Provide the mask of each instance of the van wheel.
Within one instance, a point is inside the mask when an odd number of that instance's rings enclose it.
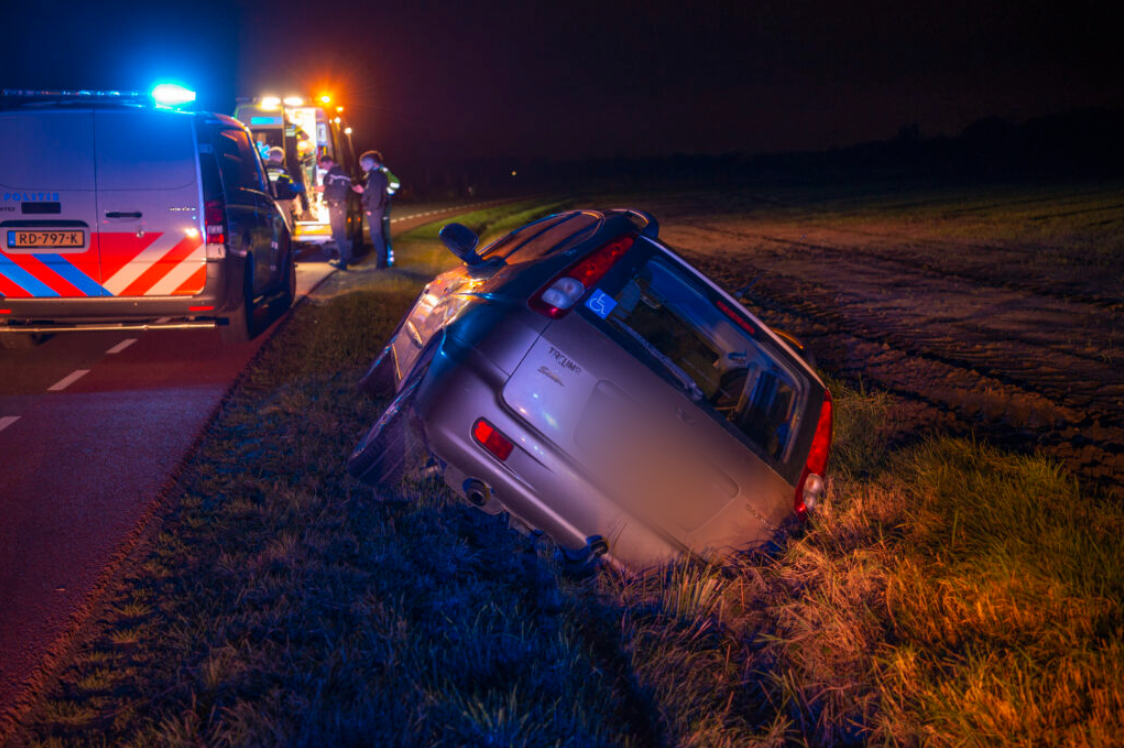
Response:
[[[348,459],[347,469],[351,476],[373,486],[393,486],[414,469],[420,467],[425,456],[424,446],[411,421],[413,404],[417,390],[426,373],[424,369],[417,372],[392,401],[377,421],[368,431]]]
[[[45,335],[38,333],[4,333],[0,335],[0,348],[8,350],[28,350],[35,347],[44,340]]]
[[[247,342],[253,338],[255,333],[254,324],[253,267],[252,263],[248,258],[244,275],[243,301],[238,310],[227,318],[227,325],[220,327],[220,332],[223,342],[227,344],[238,344]]]

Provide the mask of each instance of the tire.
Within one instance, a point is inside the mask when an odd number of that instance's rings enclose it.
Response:
[[[243,300],[238,310],[227,318],[227,325],[220,327],[220,332],[223,342],[227,344],[238,344],[245,343],[252,339],[256,332],[254,328],[254,314],[255,308],[253,290],[253,264],[251,259],[247,258],[244,275],[243,292]]]
[[[394,393],[397,380],[394,365],[394,355],[392,350],[393,338],[390,343],[380,352],[362,378],[358,382],[357,389],[373,399],[379,399],[388,397]]]
[[[6,333],[0,334],[0,348],[8,350],[28,350],[35,347],[44,340],[45,336],[39,333]]]
[[[423,444],[413,424],[412,406],[419,386],[425,375],[425,369],[415,373],[365,435],[348,459],[347,468],[351,476],[369,485],[386,487],[395,485],[412,470],[420,465],[425,455]]]

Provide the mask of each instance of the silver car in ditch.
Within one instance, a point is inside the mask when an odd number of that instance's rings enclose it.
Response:
[[[465,264],[430,281],[360,384],[369,394],[391,402],[348,459],[350,475],[375,485],[395,482],[424,457],[456,492],[485,512],[507,512],[518,525],[549,534],[568,558],[579,563],[600,556],[636,570],[691,554],[714,560],[771,541],[792,521],[801,518],[820,496],[831,437],[831,396],[792,338],[772,330],[658,239],[658,223],[642,210],[616,209],[567,211],[524,226],[477,252],[477,236],[457,223],[444,227],[441,238]]]

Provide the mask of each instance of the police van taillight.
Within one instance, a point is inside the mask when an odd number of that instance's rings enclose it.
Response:
[[[206,256],[208,260],[222,260],[226,254],[226,224],[225,205],[224,201],[215,199],[206,202],[204,211],[206,240]]]

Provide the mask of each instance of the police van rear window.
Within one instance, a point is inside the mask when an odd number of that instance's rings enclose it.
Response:
[[[196,174],[192,117],[183,113],[139,110],[95,111],[95,142],[98,190],[167,190],[194,184]]]
[[[61,112],[48,111],[32,113],[13,112],[0,114],[0,182],[11,204],[14,191],[22,199],[24,192],[70,190],[94,190],[94,176],[93,114],[89,112]]]

